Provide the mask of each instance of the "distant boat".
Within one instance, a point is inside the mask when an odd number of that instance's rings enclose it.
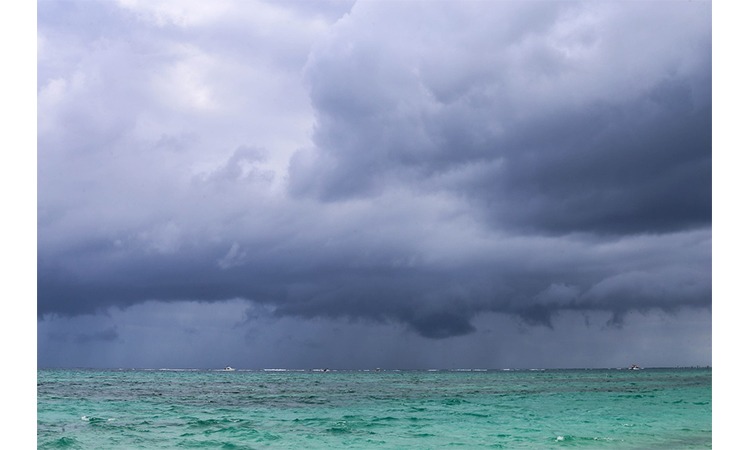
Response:
[[[224,371],[235,371],[235,369],[229,366],[228,366],[224,368]]]
[[[636,364],[632,364],[629,368],[629,370],[642,370],[642,368]]]

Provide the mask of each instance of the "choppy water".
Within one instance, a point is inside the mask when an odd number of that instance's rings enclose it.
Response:
[[[446,447],[532,449],[576,448],[659,449],[711,448],[711,369],[647,369],[640,371],[618,370],[468,371],[347,371],[313,372],[118,370],[38,370],[37,448],[126,449],[207,448],[224,449],[289,448],[442,448]]]

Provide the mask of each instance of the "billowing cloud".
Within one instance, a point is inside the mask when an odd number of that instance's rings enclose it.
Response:
[[[705,226],[711,221],[711,64],[710,5],[700,4],[677,8],[673,4],[557,3],[475,3],[439,9],[417,1],[385,6],[372,3],[358,4],[313,52],[306,68],[317,117],[313,149],[300,151],[291,162],[291,192],[329,200],[375,195],[395,183],[423,190],[443,190],[467,197],[493,226],[558,234],[574,232],[615,233],[662,232]],[[443,25],[436,34],[430,26]],[[388,27],[388,34],[376,32]]]
[[[619,331],[643,312],[697,310],[710,321],[711,293],[711,4],[703,2],[461,2],[355,2],[152,2],[123,1],[116,3],[67,2],[39,4],[38,107],[38,312],[40,324],[82,344],[123,343],[124,318],[178,305],[214,305],[217,314],[235,314],[243,301],[281,322],[343,324],[341,330],[380,329],[393,338],[401,326],[427,342],[479,337],[495,316],[563,335],[574,328],[572,316],[604,318]],[[61,330],[81,317],[95,317],[86,333]],[[204,314],[202,307],[188,306],[192,314]],[[240,327],[253,327],[252,314]]]

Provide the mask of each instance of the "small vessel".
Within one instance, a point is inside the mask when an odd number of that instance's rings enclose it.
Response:
[[[630,365],[629,370],[641,370],[642,368],[636,364],[631,364],[631,367]]]
[[[228,366],[224,368],[224,371],[235,371],[235,369],[230,366]]]

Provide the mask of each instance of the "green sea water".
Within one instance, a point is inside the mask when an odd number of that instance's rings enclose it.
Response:
[[[149,370],[38,370],[37,397],[37,448],[106,449],[168,449],[191,448],[234,449],[282,448],[286,449],[375,448],[406,449],[461,448],[555,449],[559,448],[622,449],[689,449],[712,448],[711,369],[650,369],[639,370],[431,371],[265,371]]]

